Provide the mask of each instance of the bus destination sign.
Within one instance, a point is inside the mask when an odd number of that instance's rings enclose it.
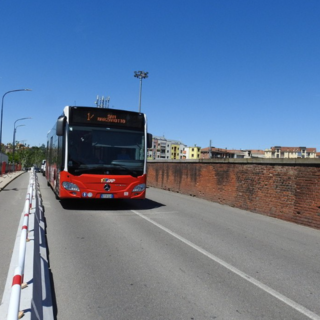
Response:
[[[123,124],[125,125],[127,120],[128,119],[122,118],[124,117],[120,118],[119,119],[117,115],[112,115],[108,114],[107,117],[97,117],[97,121],[99,122]],[[93,116],[94,118],[94,114],[88,113],[88,121],[90,121]]]
[[[70,107],[70,123],[74,124],[105,125],[116,126],[120,127],[143,128],[144,126],[144,114],[134,112],[121,110],[111,109],[98,108],[82,107]]]

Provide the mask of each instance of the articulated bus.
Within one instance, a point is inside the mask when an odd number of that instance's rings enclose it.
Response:
[[[47,181],[59,199],[75,198],[80,199],[109,199],[113,198],[144,199],[146,191],[146,177],[147,149],[152,143],[152,135],[147,133],[146,116],[141,113],[121,110],[101,108],[68,106],[63,109],[63,114],[57,120],[52,130],[48,132],[47,141],[46,176]]]

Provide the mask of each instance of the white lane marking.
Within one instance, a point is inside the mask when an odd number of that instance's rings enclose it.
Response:
[[[167,228],[154,221],[135,210],[130,211],[151,223],[174,237],[206,256],[212,260],[218,263],[235,274],[241,277],[274,297],[283,302],[297,311],[304,315],[313,320],[320,320],[320,316],[285,296],[273,289],[264,284],[259,281],[236,268],[214,255],[184,238]]]

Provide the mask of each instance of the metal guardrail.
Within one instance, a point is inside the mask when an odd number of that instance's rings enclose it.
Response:
[[[7,320],[16,320],[22,318],[34,320],[53,320],[54,317],[51,280],[47,252],[47,246],[45,230],[46,228],[44,217],[44,211],[36,173],[32,169],[26,198],[24,206],[21,229],[18,233],[17,240],[20,235],[20,243],[15,245],[14,255],[18,252],[18,260],[13,256],[13,260],[17,261],[17,265],[11,265],[11,270],[10,274],[13,274],[11,287],[8,291],[11,296],[4,299],[7,310],[3,313],[0,312],[0,316],[5,314]],[[28,269],[28,283],[26,283],[24,277],[25,269]],[[23,292],[26,287],[33,287]],[[29,221],[32,229],[34,230],[29,230]],[[33,234],[30,238],[34,241],[29,241],[29,236]],[[28,258],[28,251],[30,256]]]
[[[23,223],[21,231],[19,252],[18,265],[15,270],[12,283],[12,287],[9,306],[7,320],[13,320],[20,319],[24,315],[24,311],[19,311],[21,291],[21,288],[27,287],[24,283],[24,271],[25,263],[26,247],[28,240],[28,233],[29,217],[35,185],[35,173],[32,171],[29,183],[28,191],[27,196],[25,202],[23,214],[24,214]]]

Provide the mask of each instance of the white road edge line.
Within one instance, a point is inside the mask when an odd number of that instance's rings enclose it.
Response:
[[[130,210],[135,214],[146,220],[169,234],[201,253],[214,261],[218,263],[235,274],[241,277],[274,297],[283,302],[297,311],[304,315],[313,320],[320,320],[320,316],[316,314],[299,304],[278,292],[236,268],[219,258],[193,243],[177,234],[169,229],[161,225],[147,217],[135,210]]]

